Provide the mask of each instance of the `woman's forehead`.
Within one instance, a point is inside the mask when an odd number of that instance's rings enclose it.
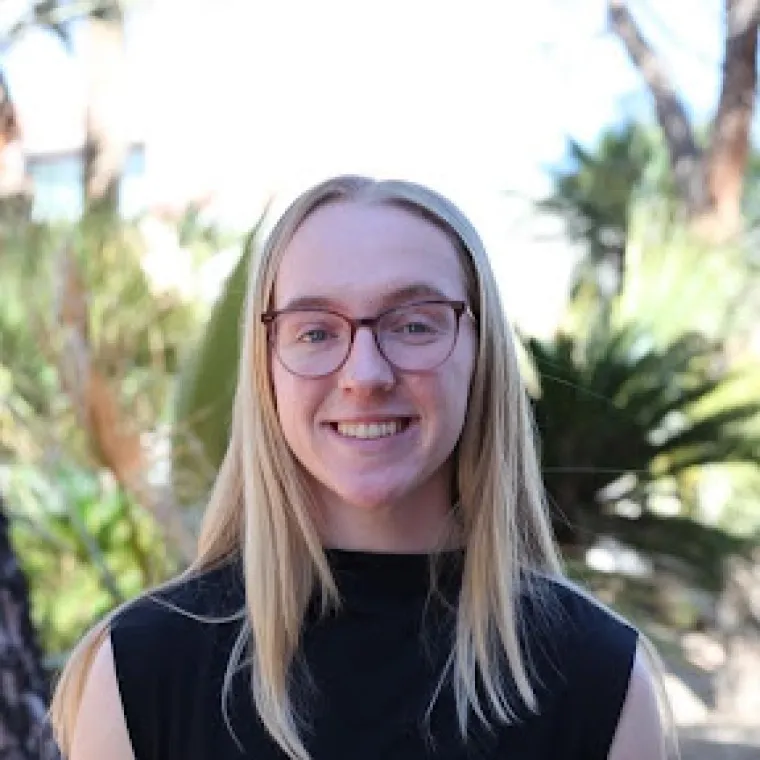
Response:
[[[346,302],[346,296],[355,295],[364,304],[374,308],[380,310],[415,301],[434,300],[460,300],[459,296],[454,295],[425,282],[407,284],[400,282],[396,284],[390,283],[377,284],[370,293],[339,291],[333,295],[321,294],[316,294],[297,296],[287,299],[277,305],[277,309],[328,309],[340,306]]]
[[[398,206],[349,202],[339,202],[320,207],[303,221],[284,251],[275,278],[275,308],[282,308],[299,299],[325,299],[333,302],[348,298],[382,302],[420,296],[462,299],[465,295],[465,284],[459,253],[446,232],[435,224]]]

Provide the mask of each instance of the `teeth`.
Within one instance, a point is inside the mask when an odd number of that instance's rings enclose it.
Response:
[[[391,422],[360,424],[338,423],[337,427],[340,434],[344,436],[356,438],[367,439],[379,438],[394,435],[401,429],[402,425],[401,421],[389,421]]]

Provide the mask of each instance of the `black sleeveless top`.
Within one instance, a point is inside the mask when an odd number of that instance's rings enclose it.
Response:
[[[461,553],[446,554],[436,596],[429,594],[429,558],[425,555],[373,554],[330,549],[328,558],[344,602],[340,611],[321,618],[316,600],[306,615],[301,650],[291,678],[295,705],[308,715],[309,725],[300,732],[313,760],[398,760],[432,758],[443,760],[606,760],[625,697],[637,641],[637,631],[562,582],[540,580],[538,588],[549,603],[548,613],[527,594],[520,595],[524,624],[523,648],[533,675],[540,713],[518,708],[518,720],[506,726],[493,719],[489,732],[475,715],[470,717],[468,740],[461,740],[453,691],[447,680],[426,720],[425,715],[444,668],[454,635],[455,604],[461,580]],[[250,692],[250,671],[245,667],[233,678],[227,713],[241,750],[224,720],[221,703],[222,684],[230,652],[242,624],[240,618],[217,624],[194,620],[148,598],[141,598],[121,612],[112,622],[111,635],[118,684],[135,760],[271,760],[285,757],[259,721]],[[230,615],[244,606],[244,594],[240,564],[233,562],[161,593],[162,599],[194,615]]]

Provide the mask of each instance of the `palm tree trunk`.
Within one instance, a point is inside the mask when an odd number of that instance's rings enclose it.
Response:
[[[737,231],[741,217],[741,205],[745,169],[749,155],[750,129],[753,115],[757,76],[756,66],[758,27],[760,20],[760,0],[726,0],[725,7],[727,33],[724,48],[724,62],[722,86],[718,105],[705,158],[705,172],[714,225],[729,231]]]
[[[753,115],[757,81],[756,64],[758,30],[760,23],[760,0],[725,0],[726,31],[720,96],[707,146],[704,151],[697,143],[693,127],[659,56],[642,35],[624,0],[608,0],[608,17],[611,28],[623,43],[633,64],[639,69],[653,97],[658,120],[667,142],[672,171],[682,203],[697,232],[711,241],[727,240],[740,231],[744,172],[749,154],[750,127]]]
[[[59,756],[46,717],[48,694],[48,683],[41,661],[41,655],[31,623],[27,584],[10,543],[9,523],[0,498],[0,757],[4,760],[51,760]]]
[[[624,0],[608,0],[608,20],[611,28],[622,42],[632,62],[640,72],[653,98],[658,121],[667,143],[671,169],[676,186],[689,215],[694,216],[702,213],[709,203],[702,163],[702,152],[685,108],[670,80],[661,58],[642,35]]]

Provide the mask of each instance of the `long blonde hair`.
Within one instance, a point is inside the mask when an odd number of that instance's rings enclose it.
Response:
[[[339,595],[312,518],[311,495],[302,472],[284,438],[278,422],[268,370],[270,352],[260,316],[269,306],[281,255],[303,220],[322,204],[339,201],[392,204],[423,216],[446,232],[459,252],[470,305],[478,324],[479,344],[464,428],[457,447],[456,494],[465,552],[462,585],[458,604],[456,639],[449,661],[461,732],[465,735],[470,712],[488,724],[487,712],[504,723],[513,719],[517,706],[507,697],[507,679],[511,674],[523,704],[532,710],[538,709],[531,676],[521,650],[519,611],[516,600],[526,569],[559,576],[560,566],[546,511],[529,402],[521,379],[511,334],[503,313],[498,289],[480,237],[468,220],[450,201],[426,187],[403,181],[376,181],[360,176],[342,176],[323,182],[297,198],[280,218],[259,254],[251,262],[230,441],[210,497],[199,537],[197,557],[183,578],[205,571],[240,553],[246,589],[245,621],[232,654],[225,681],[226,694],[235,664],[248,646],[252,659],[252,689],[259,715],[270,734],[290,758],[308,760],[288,690],[288,673],[298,647],[306,606],[318,586],[327,605],[339,605]],[[66,754],[86,678],[97,648],[106,635],[113,614],[90,631],[74,651],[59,680],[51,707],[52,720],[61,747]],[[498,665],[506,654],[510,673]],[[483,684],[483,698],[475,686]]]

